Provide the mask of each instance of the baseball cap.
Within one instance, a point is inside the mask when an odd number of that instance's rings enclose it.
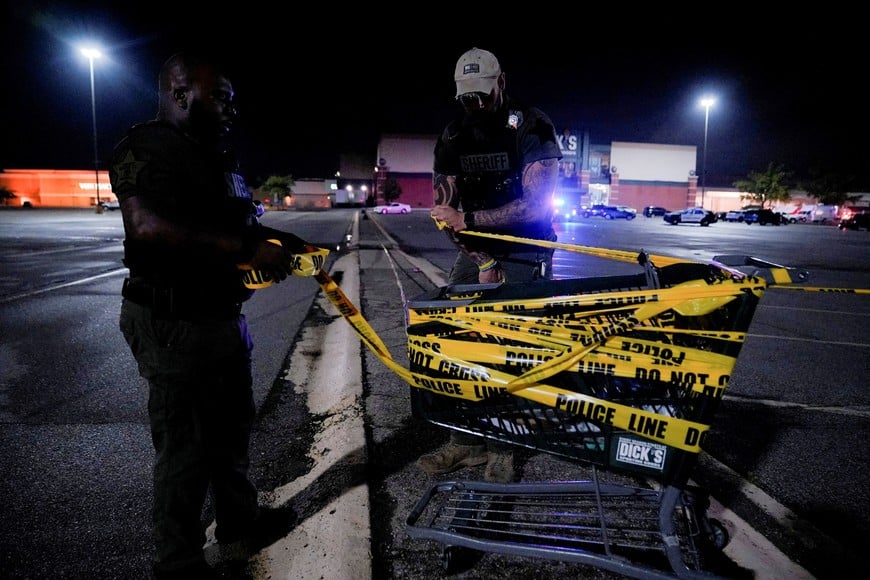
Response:
[[[478,92],[489,94],[493,89],[501,72],[499,63],[495,55],[488,51],[474,47],[463,54],[457,62],[454,76],[457,89],[456,97],[467,93]]]

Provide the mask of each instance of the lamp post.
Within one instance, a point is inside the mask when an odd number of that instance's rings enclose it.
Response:
[[[80,52],[89,60],[90,78],[90,84],[92,112],[93,141],[95,173],[96,195],[96,209],[97,213],[102,213],[99,185],[99,170],[97,130],[95,100],[94,65],[94,59],[102,57],[100,51],[94,48],[87,47],[83,47]]]
[[[701,99],[700,103],[705,109],[704,140],[702,159],[701,188],[701,207],[704,207],[706,184],[706,169],[707,147],[709,113],[710,109],[715,103],[715,99],[706,97]]]

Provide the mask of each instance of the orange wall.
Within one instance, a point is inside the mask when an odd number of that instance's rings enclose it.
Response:
[[[16,197],[5,203],[11,206],[20,206],[27,202],[34,207],[94,207],[97,202],[97,185],[95,172],[86,170],[7,169],[0,171],[0,185],[15,193]],[[107,171],[99,171],[99,195],[101,202],[116,199],[112,192]]]

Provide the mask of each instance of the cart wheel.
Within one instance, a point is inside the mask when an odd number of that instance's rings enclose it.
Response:
[[[713,546],[719,550],[722,550],[726,547],[730,540],[730,536],[727,530],[723,524],[717,520],[712,518],[708,519],[709,528],[708,532],[709,536],[709,540]]]
[[[441,553],[441,561],[442,567],[445,573],[451,574],[456,571],[456,552],[459,548],[452,546],[443,546]]]
[[[472,564],[472,550],[467,549],[460,546],[443,546],[441,554],[441,561],[443,570],[448,574],[453,574],[467,569]]]

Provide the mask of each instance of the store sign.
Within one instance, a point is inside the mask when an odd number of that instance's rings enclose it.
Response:
[[[557,135],[557,140],[563,157],[568,156],[576,157],[579,150],[579,139],[577,134],[568,129],[564,129],[561,135]]]
[[[557,140],[562,155],[562,159],[559,164],[559,172],[562,179],[562,187],[567,188],[576,186],[580,143],[577,133],[569,129],[564,129],[561,135],[557,135]]]
[[[78,188],[82,190],[93,191],[97,189],[97,182],[78,182]],[[111,191],[111,185],[108,183],[99,182],[99,187],[100,191]]]

